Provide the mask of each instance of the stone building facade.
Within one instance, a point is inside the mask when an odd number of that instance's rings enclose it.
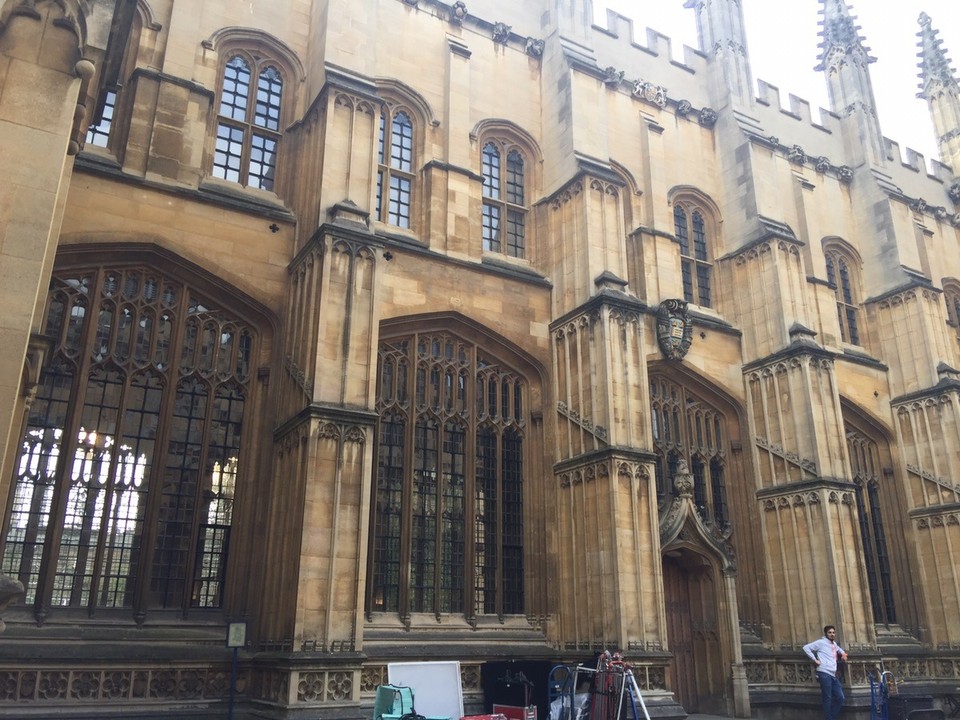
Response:
[[[819,694],[801,647],[831,621],[850,655],[851,712],[867,713],[869,671],[881,663],[934,704],[960,684],[960,104],[957,80],[929,16],[920,16],[921,80],[942,157],[933,163],[883,137],[875,108],[867,49],[844,0],[820,0],[824,20],[819,58],[832,105],[815,120],[808,104],[753,78],[739,0],[689,0],[701,43],[674,61],[668,39],[650,30],[640,44],[629,21],[614,14],[594,26],[590,0],[311,0],[0,0],[0,297],[0,485],[3,588],[24,586],[19,603],[7,609],[0,653],[0,717],[221,718],[232,701],[239,717],[366,718],[391,661],[459,660],[467,711],[517,699],[504,680],[525,673],[543,714],[550,666],[589,660],[601,649],[622,649],[658,717],[694,712],[814,718]],[[245,631],[236,653],[226,646],[229,625]]]

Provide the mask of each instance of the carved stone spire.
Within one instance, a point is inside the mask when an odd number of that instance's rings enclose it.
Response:
[[[843,118],[848,148],[852,151],[851,164],[858,164],[867,161],[877,164],[885,164],[886,156],[868,65],[877,59],[871,56],[852,14],[845,0],[821,0],[821,35],[819,64],[816,69],[826,73],[831,110]]]
[[[925,13],[921,13],[918,20],[921,27],[919,34],[920,82],[918,97],[927,101],[937,138],[941,162],[951,167],[955,176],[960,176],[960,87],[945,50],[941,47],[942,41],[933,27],[931,18]]]
[[[744,27],[743,12],[740,0],[686,0],[685,7],[695,9],[700,49],[711,59],[713,68],[719,72],[718,82],[711,86],[723,92],[736,103],[742,105],[752,105],[755,94]],[[714,97],[711,101],[720,106],[725,98]]]

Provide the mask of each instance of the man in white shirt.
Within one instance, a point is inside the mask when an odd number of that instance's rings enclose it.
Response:
[[[835,642],[836,630],[834,626],[828,625],[824,627],[824,636],[804,646],[802,651],[816,663],[816,673],[821,689],[824,720],[836,720],[842,708],[845,698],[841,684],[836,676],[839,661],[847,662],[847,653]]]

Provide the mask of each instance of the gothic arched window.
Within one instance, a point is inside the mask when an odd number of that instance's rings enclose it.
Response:
[[[482,242],[484,251],[501,253],[511,257],[524,258],[526,254],[526,193],[525,162],[523,154],[516,148],[502,142],[490,140],[483,145],[481,161],[483,181],[482,224]]]
[[[410,229],[412,220],[412,209],[414,182],[413,166],[414,154],[414,126],[409,112],[384,105],[380,119],[378,150],[378,165],[376,207],[377,216],[380,221],[401,228]]]
[[[377,478],[373,495],[371,571],[367,604],[369,612],[428,613],[461,613],[470,618],[483,614],[503,615],[524,613],[523,509],[524,443],[526,428],[526,383],[522,377],[475,345],[445,332],[434,332],[384,340],[379,347],[377,409],[379,414]]]
[[[674,200],[674,216],[675,234],[680,247],[680,259],[684,299],[688,302],[705,307],[713,307],[712,270],[711,252],[707,221],[703,209],[684,201]]]
[[[130,608],[143,612],[151,608],[213,608],[221,606],[240,460],[241,435],[257,342],[255,329],[173,277],[144,267],[102,267],[54,273],[44,331],[54,342],[53,353],[31,407],[15,467],[13,498],[5,526],[1,568],[26,586],[26,601],[39,607]]]
[[[222,70],[213,169],[213,176],[250,187],[273,191],[276,177],[278,151],[282,130],[281,120],[283,93],[283,76],[276,63],[237,51],[229,56]]]
[[[840,331],[842,341],[856,345],[860,345],[859,312],[859,265],[849,252],[837,245],[826,245],[824,250],[827,278],[835,293]]]
[[[856,491],[860,533],[874,619],[876,623],[889,624],[898,622],[891,569],[891,561],[881,508],[882,470],[878,443],[848,425],[846,429],[848,448]]]
[[[725,470],[729,453],[725,418],[721,412],[680,385],[663,376],[650,375],[651,410],[654,446],[657,457],[655,469],[658,504],[663,506],[674,497],[673,481],[682,460],[686,464],[694,479],[694,502],[702,518],[722,528],[729,525],[730,518],[727,504]]]

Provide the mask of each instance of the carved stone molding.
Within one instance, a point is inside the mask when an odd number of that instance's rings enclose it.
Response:
[[[755,440],[757,446],[775,456],[813,476],[817,476],[817,467],[815,462],[809,459],[803,458],[796,453],[788,451],[778,444],[771,442],[765,438],[757,436]]]
[[[46,359],[52,348],[52,340],[46,336],[36,333],[31,333],[24,362],[22,394],[26,409],[30,409],[36,397],[41,375]]]

